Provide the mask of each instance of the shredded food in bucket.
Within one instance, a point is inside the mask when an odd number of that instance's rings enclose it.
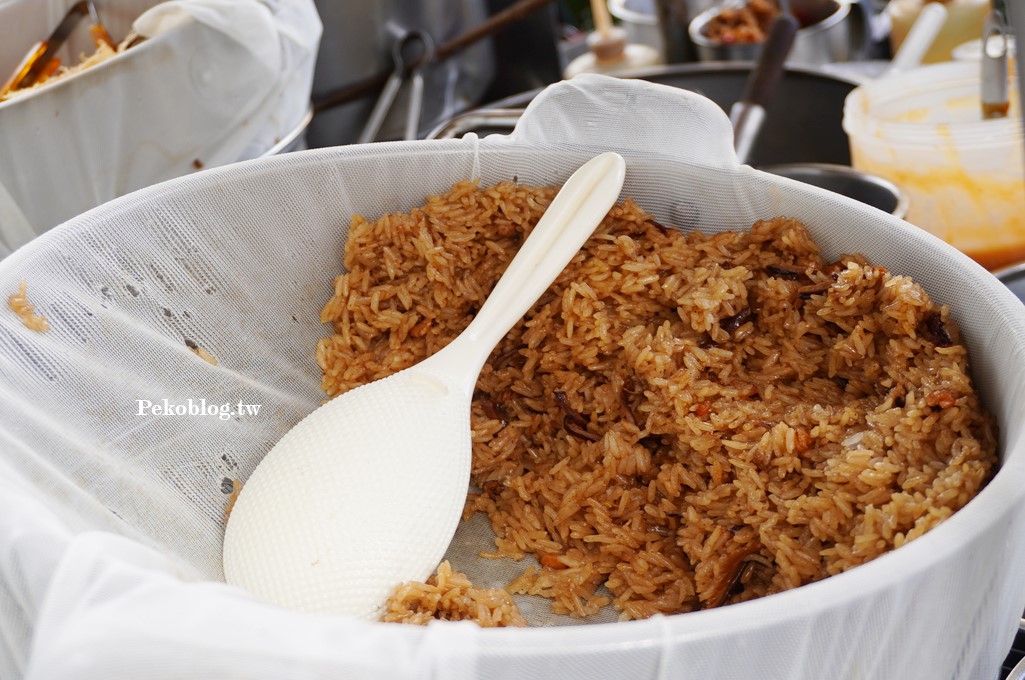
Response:
[[[37,83],[28,87],[12,90],[4,94],[0,94],[0,102],[33,92],[43,87],[59,82],[109,60],[128,49],[131,43],[137,37],[133,35],[115,47],[102,43],[98,44],[95,52],[88,56],[82,55],[78,64],[69,67],[61,65],[50,75],[42,79]]]
[[[611,604],[625,620],[721,606],[800,586],[855,567],[924,534],[971,500],[995,471],[995,421],[979,404],[956,322],[915,283],[852,254],[827,262],[801,223],[784,217],[757,221],[748,231],[706,235],[663,227],[629,199],[614,208],[560,277],[496,348],[481,373],[472,407],[473,465],[466,514],[486,512],[498,539],[483,557],[537,559],[506,590],[551,598],[553,612],[586,618]],[[333,396],[410,366],[442,348],[465,328],[557,191],[505,182],[486,189],[465,181],[410,213],[352,219],[343,265],[321,319],[335,330],[317,346],[324,390]],[[519,622],[513,601],[481,596],[446,564],[429,583],[400,586],[386,607],[386,620],[422,623],[433,617],[476,619],[486,624]]]

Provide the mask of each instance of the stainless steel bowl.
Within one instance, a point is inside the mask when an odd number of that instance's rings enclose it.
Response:
[[[908,197],[897,185],[883,178],[856,170],[847,166],[822,163],[795,163],[759,167],[760,170],[822,188],[862,202],[902,219],[906,216],[908,207]]]
[[[833,13],[821,21],[798,31],[787,63],[791,65],[804,65],[818,68],[824,64],[854,60],[866,56],[869,44],[867,15],[864,8],[859,0],[835,0],[836,8]],[[762,43],[743,43],[723,44],[713,41],[705,35],[707,25],[723,8],[719,5],[703,12],[694,18],[689,25],[689,33],[701,61],[755,60],[760,52]]]

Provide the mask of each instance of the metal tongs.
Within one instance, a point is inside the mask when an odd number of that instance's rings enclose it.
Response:
[[[429,35],[419,30],[414,30],[406,33],[393,44],[392,52],[394,67],[356,143],[374,142],[403,82],[409,78],[411,87],[403,138],[408,140],[417,138],[422,105],[424,84],[422,69],[434,57],[434,45]],[[415,50],[416,44],[420,45],[419,54]]]
[[[1005,118],[1008,114],[1009,106],[1008,81],[1008,56],[1009,44],[1008,37],[1009,29],[1001,13],[995,9],[987,15],[982,41],[981,77],[982,83],[981,102],[983,119]]]
[[[33,46],[18,66],[13,74],[0,89],[0,97],[12,91],[27,88],[46,80],[61,66],[60,61],[56,54],[63,45],[82,19],[88,17],[90,21],[89,32],[98,48],[102,43],[116,50],[114,42],[100,21],[94,3],[88,0],[83,0],[73,5],[49,37]]]

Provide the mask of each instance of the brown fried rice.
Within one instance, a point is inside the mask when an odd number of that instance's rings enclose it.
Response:
[[[540,563],[507,586],[509,592],[550,597],[553,612],[585,617],[610,604],[627,619],[720,606],[796,587],[858,566],[921,535],[970,501],[996,467],[995,424],[973,389],[957,325],[917,284],[852,254],[826,261],[801,223],[784,217],[758,221],[746,232],[684,233],[659,225],[630,199],[615,207],[560,277],[496,348],[481,373],[472,407],[473,467],[467,514],[486,512],[497,537],[484,556],[518,559],[532,553]],[[557,190],[504,182],[487,189],[465,181],[409,213],[352,219],[342,273],[321,316],[335,330],[316,349],[325,391],[332,396],[413,365],[443,347],[465,328]],[[388,605],[388,620],[426,622],[425,595],[467,604],[462,613],[443,607],[444,617],[510,622],[519,616],[512,602],[476,594],[446,566],[431,583],[402,586]]]

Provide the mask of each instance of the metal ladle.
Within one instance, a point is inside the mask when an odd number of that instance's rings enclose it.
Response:
[[[429,35],[422,31],[414,30],[406,33],[393,44],[392,51],[394,68],[385,85],[356,143],[374,142],[392,105],[404,81],[410,79],[411,87],[403,135],[403,140],[415,139],[418,134],[423,98],[424,82],[422,69],[432,60],[434,53],[434,45]],[[422,46],[418,54],[411,50],[416,43]]]

